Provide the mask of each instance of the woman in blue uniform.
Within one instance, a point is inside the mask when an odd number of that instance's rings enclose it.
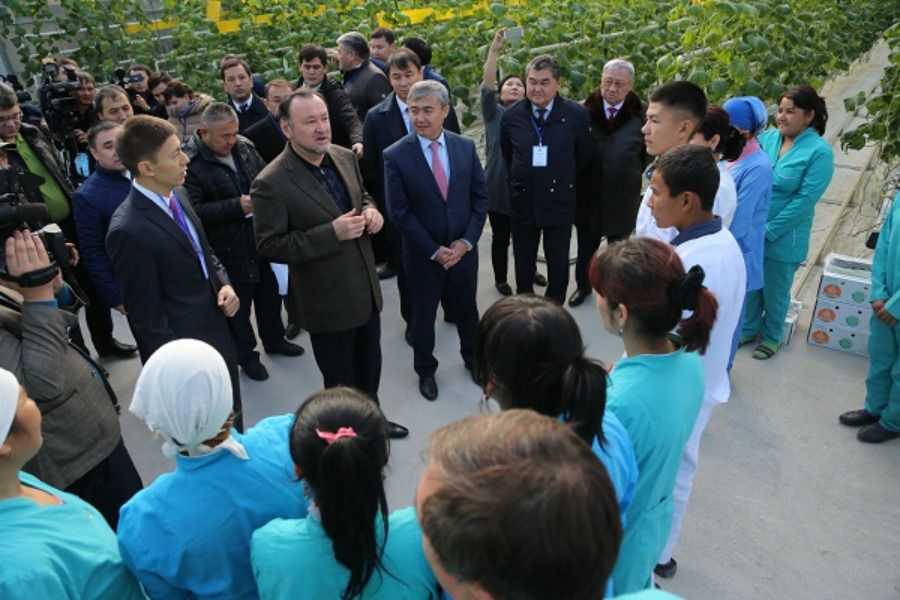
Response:
[[[494,398],[503,409],[525,408],[572,423],[577,433],[591,446],[606,468],[616,490],[623,526],[638,477],[638,469],[631,441],[625,429],[614,414],[606,409],[606,370],[599,362],[586,358],[579,329],[571,314],[560,306],[544,298],[531,295],[523,295],[502,299],[489,308],[482,317],[476,334],[475,375],[483,390],[485,399]]]
[[[791,289],[795,272],[807,254],[816,204],[830,183],[834,169],[832,148],[823,138],[828,117],[825,101],[810,86],[802,86],[785,91],[779,100],[776,120],[778,129],[770,129],[759,136],[760,145],[773,165],[773,186],[765,231],[764,268],[764,287],[747,295],[741,343],[749,343],[761,338],[753,353],[754,358],[764,360],[772,357],[781,346],[783,326],[791,300]]]
[[[146,362],[137,382],[130,410],[163,439],[163,453],[176,461],[175,471],[163,475],[122,507],[118,531],[119,543],[124,560],[152,598],[219,598],[250,599],[258,597],[250,565],[250,537],[254,531],[275,517],[298,517],[307,513],[286,445],[294,416],[289,415],[267,418],[242,434],[232,429],[232,391],[228,370],[222,356],[207,343],[184,338],[164,345]]]
[[[389,516],[383,482],[389,454],[387,421],[378,406],[362,393],[349,388],[338,387],[319,392],[311,397],[299,408],[290,437],[290,452],[310,503],[309,516],[304,519],[275,519],[252,536],[251,551],[253,570],[262,599],[342,599],[393,600],[438,598],[437,582],[424,554],[421,535],[414,508],[399,510]]]
[[[26,600],[59,598],[136,600],[145,598],[138,582],[123,564],[116,542],[116,536],[99,512],[80,498],[53,488],[21,470],[25,463],[35,456],[42,445],[41,414],[34,401],[28,398],[12,374],[0,368],[0,499],[0,554],[3,558],[0,570],[0,598],[7,600]]]
[[[616,364],[609,377],[607,405],[625,427],[633,443],[639,470],[639,476],[627,517],[623,540],[612,577],[617,595],[652,587],[652,571],[668,538],[673,512],[673,490],[683,450],[693,428],[704,397],[704,375],[699,353],[705,352],[717,311],[716,299],[702,284],[704,276],[702,268],[694,266],[687,274],[673,246],[648,238],[633,238],[624,242],[612,245],[595,257],[590,272],[592,287],[598,294],[597,303],[603,325],[607,331],[622,338],[626,356]],[[682,321],[682,311],[691,311],[690,317]],[[669,336],[674,329],[678,336]]]

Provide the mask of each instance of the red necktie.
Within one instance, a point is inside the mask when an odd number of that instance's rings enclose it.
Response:
[[[613,120],[618,110],[614,107],[609,107],[608,110],[609,116],[609,120]]]
[[[440,144],[436,141],[432,141],[430,145],[432,152],[432,170],[437,184],[445,201],[447,200],[448,190],[448,184],[446,174],[442,165],[438,149]]]

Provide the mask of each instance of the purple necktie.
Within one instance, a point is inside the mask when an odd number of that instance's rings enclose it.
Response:
[[[618,110],[614,107],[609,107],[608,110],[609,116],[609,120],[613,120]]]
[[[194,251],[199,255],[201,254],[201,250],[191,233],[184,214],[178,201],[174,193],[168,197],[168,204],[174,219],[186,235]]]
[[[447,200],[448,192],[448,184],[446,174],[442,165],[439,154],[439,143],[436,141],[432,141],[430,145],[432,152],[432,169],[437,184],[445,201]]]

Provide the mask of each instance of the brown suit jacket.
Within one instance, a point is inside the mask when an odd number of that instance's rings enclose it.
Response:
[[[366,323],[370,318],[373,304],[380,313],[382,298],[369,235],[365,233],[355,240],[339,241],[330,222],[342,214],[334,201],[288,144],[283,152],[258,175],[251,188],[258,253],[269,261],[289,264],[292,289],[298,291],[297,306],[304,316],[304,327],[312,333],[331,333],[353,329]],[[355,209],[359,212],[374,205],[364,189],[356,157],[352,151],[333,145],[327,150],[346,186]]]

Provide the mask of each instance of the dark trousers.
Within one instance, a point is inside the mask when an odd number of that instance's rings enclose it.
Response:
[[[547,265],[547,274],[548,284],[545,296],[560,304],[564,302],[569,280],[569,251],[572,229],[572,225],[564,225],[548,227],[526,226],[512,219],[511,226],[516,278],[517,294],[533,293],[534,278],[536,271],[536,261],[539,243],[543,235],[543,247]]]
[[[259,282],[233,282],[232,285],[240,300],[240,307],[234,316],[228,320],[235,342],[238,364],[243,365],[259,362],[259,353],[254,350],[256,345],[256,335],[250,321],[251,304],[255,306],[255,318],[260,338],[267,349],[279,346],[284,340],[284,326],[281,316],[281,298],[278,293],[277,281],[268,263],[261,262],[259,266],[260,278]]]
[[[142,481],[121,438],[110,455],[69,486],[65,491],[76,495],[90,504],[99,511],[112,529],[116,531],[119,515],[119,508],[144,487]]]
[[[510,217],[505,214],[489,211],[488,214],[492,231],[491,250],[492,267],[493,267],[495,283],[506,283],[508,278],[508,256],[511,237],[511,232]]]
[[[591,261],[598,249],[603,238],[602,234],[589,231],[583,227],[577,227],[577,256],[575,270],[575,277],[578,290],[591,291],[591,285],[589,279],[589,270]],[[609,244],[628,239],[629,233],[624,234],[607,236],[607,243]]]
[[[364,324],[354,329],[331,333],[310,333],[310,339],[315,359],[323,378],[325,388],[340,386],[350,386],[366,393],[377,402],[382,362],[380,342],[380,315],[373,301],[371,318]]]
[[[113,323],[111,315],[111,309],[103,300],[92,283],[83,262],[75,267],[75,274],[78,282],[83,289],[87,297],[88,304],[85,308],[85,318],[95,349],[111,346],[112,341]],[[79,326],[73,326],[70,332],[71,341],[87,353],[83,333]]]
[[[445,312],[449,306],[455,320],[460,341],[460,352],[466,367],[471,368],[474,364],[475,335],[479,319],[476,301],[478,266],[477,249],[472,249],[452,269],[446,270],[436,262],[412,256],[404,257],[407,271],[417,284],[409,289],[412,308],[411,332],[413,337],[414,369],[420,377],[433,376],[439,363],[433,354],[435,340],[435,321],[438,304],[443,300],[445,304]]]

